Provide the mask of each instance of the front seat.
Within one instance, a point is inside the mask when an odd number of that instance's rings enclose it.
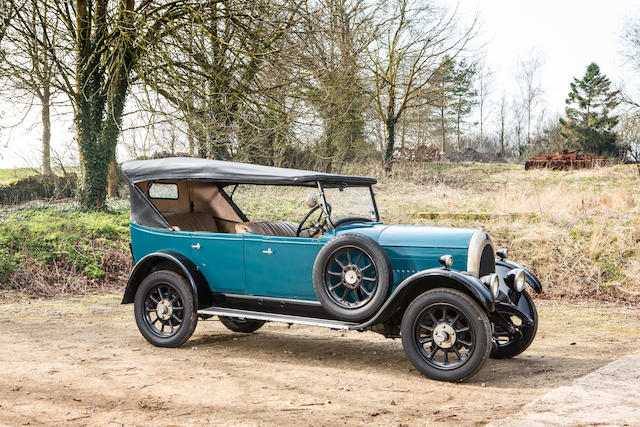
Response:
[[[241,234],[248,232],[268,236],[296,237],[296,233],[299,225],[293,222],[279,221],[273,221],[271,222],[245,222],[236,224],[235,229],[236,229],[236,233]],[[309,237],[309,232],[306,230],[301,233],[300,237]]]

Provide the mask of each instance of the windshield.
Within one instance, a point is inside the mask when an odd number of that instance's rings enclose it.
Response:
[[[335,187],[323,186],[323,189],[326,201],[330,208],[330,216],[331,220],[334,224],[338,221],[347,218],[355,218],[353,217],[365,218],[374,221],[378,220],[376,213],[375,205],[370,187],[363,187],[347,186]]]

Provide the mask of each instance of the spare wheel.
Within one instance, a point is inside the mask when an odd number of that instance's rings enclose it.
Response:
[[[391,265],[387,254],[381,246],[371,238],[357,234],[343,234],[329,241],[319,252],[314,264],[313,273],[313,282],[316,296],[328,313],[338,319],[347,321],[358,322],[371,318],[381,307],[385,301],[392,286],[392,274]]]

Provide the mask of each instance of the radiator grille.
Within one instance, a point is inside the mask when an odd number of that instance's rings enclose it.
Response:
[[[478,277],[482,277],[489,274],[495,273],[495,259],[493,247],[488,242],[484,247],[481,256],[479,268],[479,273]]]

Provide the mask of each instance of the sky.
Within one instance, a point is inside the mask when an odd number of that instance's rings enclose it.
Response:
[[[543,58],[543,64],[539,74],[544,94],[545,115],[549,117],[563,112],[572,77],[582,77],[589,62],[596,62],[604,73],[617,85],[624,85],[628,92],[640,95],[640,72],[634,73],[621,53],[624,48],[622,37],[625,23],[632,18],[640,19],[640,0],[458,0],[459,13],[468,18],[479,14],[480,32],[478,42],[486,52],[486,63],[494,74],[494,96],[503,92],[510,98],[519,93],[515,78],[520,62],[536,52]],[[0,169],[24,166],[36,166],[41,138],[37,108],[25,117],[20,111],[20,99],[13,102],[0,102],[0,114],[3,125],[22,122],[20,126],[11,130],[0,130]],[[52,148],[72,163],[77,154],[73,142],[73,125],[69,115],[55,116],[52,128]]]

